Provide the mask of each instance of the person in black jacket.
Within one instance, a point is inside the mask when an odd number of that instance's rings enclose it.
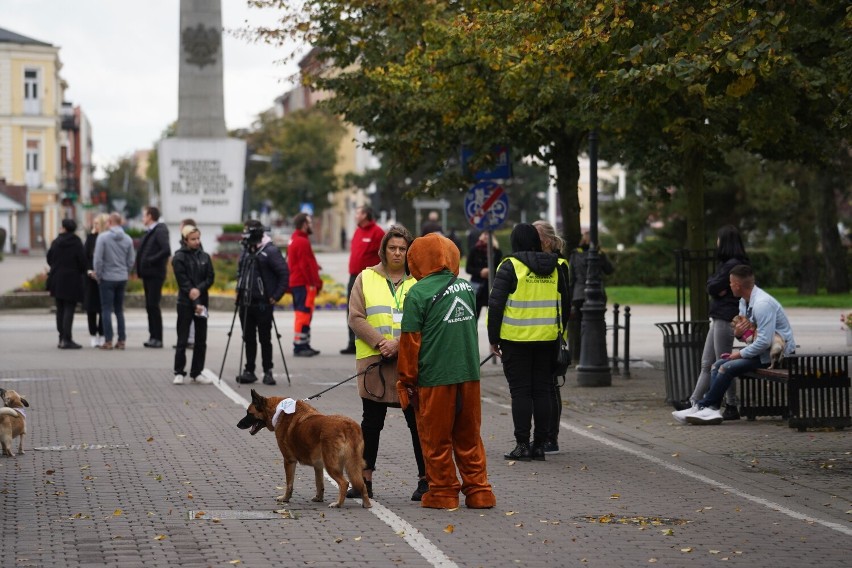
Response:
[[[707,280],[707,292],[710,297],[709,317],[711,321],[702,356],[700,373],[694,391],[688,400],[677,401],[672,405],[678,410],[685,410],[702,399],[711,386],[710,373],[711,366],[715,361],[720,360],[723,353],[731,353],[734,339],[734,332],[730,323],[739,312],[739,299],[733,293],[730,287],[730,272],[736,265],[751,265],[739,232],[733,225],[727,225],[720,228],[717,233],[716,251],[717,269]],[[723,415],[723,420],[736,420],[740,418],[737,408],[736,381],[733,381],[725,394],[726,405]]]
[[[504,371],[510,390],[516,447],[504,456],[507,460],[545,460],[544,445],[550,437],[551,422],[550,416],[555,404],[555,392],[553,386],[554,365],[558,349],[559,315],[563,330],[567,320],[570,300],[561,281],[563,271],[558,269],[558,258],[556,254],[543,252],[539,235],[534,225],[522,223],[515,226],[510,236],[512,251],[502,262],[497,270],[489,299],[488,336],[492,352],[503,359]],[[534,425],[532,446],[529,441],[533,421]]]
[[[94,271],[94,253],[98,235],[108,229],[108,216],[105,212],[96,216],[92,223],[92,229],[86,238],[84,245],[87,261],[87,270],[83,285],[84,291],[83,305],[87,315],[88,328],[91,338],[91,347],[97,348],[105,343],[103,324],[101,313],[100,291],[98,281]]]
[[[85,252],[82,241],[76,235],[77,223],[72,219],[63,219],[62,223],[63,231],[52,243],[47,253],[47,262],[50,267],[49,282],[49,290],[56,303],[56,324],[59,337],[58,349],[81,349],[81,345],[74,342],[72,338],[73,321],[76,304],[82,300],[83,296],[82,278],[86,270],[87,265]]]
[[[205,365],[208,309],[208,290],[214,281],[214,269],[209,255],[201,249],[200,229],[192,225],[187,225],[182,228],[182,247],[175,253],[172,264],[179,289],[177,299],[177,344],[174,362],[174,384],[179,385],[184,383],[185,376],[186,354],[190,325],[195,322],[195,343],[190,370],[190,379],[201,384],[209,384],[213,382],[211,378],[201,374]]]
[[[160,305],[162,290],[166,275],[166,267],[171,253],[168,230],[165,224],[159,222],[160,212],[157,207],[149,206],[143,210],[143,221],[147,230],[141,241],[136,259],[136,272],[143,282],[146,309],[148,318],[149,340],[144,343],[144,347],[157,348],[163,348],[163,326]]]
[[[470,277],[470,282],[475,291],[476,301],[476,316],[478,321],[481,310],[488,305],[489,287],[489,281],[487,243],[489,232],[484,230],[470,249],[467,259],[466,270]],[[496,238],[492,237],[492,264],[495,271],[502,258],[502,253]]]
[[[246,362],[244,370],[237,378],[238,383],[246,384],[258,381],[254,373],[258,339],[260,344],[264,384],[274,385],[271,331],[274,305],[278,302],[287,290],[289,279],[289,270],[286,262],[280,251],[264,231],[264,227],[258,220],[250,219],[244,224],[244,245],[239,259],[237,276],[239,312],[245,347]]]

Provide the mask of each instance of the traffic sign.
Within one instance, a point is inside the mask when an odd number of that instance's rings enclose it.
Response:
[[[504,189],[495,182],[484,181],[476,184],[469,191],[464,201],[465,214],[469,222],[480,230],[493,230],[499,228],[505,220],[509,211],[508,196]]]

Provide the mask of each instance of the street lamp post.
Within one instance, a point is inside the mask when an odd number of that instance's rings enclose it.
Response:
[[[581,346],[580,359],[577,368],[578,385],[591,387],[604,386],[611,386],[611,371],[608,360],[605,334],[606,330],[605,319],[606,304],[604,298],[601,277],[600,257],[598,251],[597,151],[598,135],[595,128],[589,134],[590,188],[590,245],[586,260],[587,273],[585,285],[585,301],[582,308]]]

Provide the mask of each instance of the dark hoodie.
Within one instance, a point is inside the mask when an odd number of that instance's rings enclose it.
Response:
[[[82,276],[86,273],[87,261],[82,241],[73,233],[63,232],[53,241],[47,254],[47,261],[50,268],[51,295],[59,299],[69,301],[81,301],[83,297]]]
[[[175,277],[179,288],[177,303],[183,305],[208,305],[208,290],[214,281],[214,269],[209,255],[200,248],[193,250],[184,243],[174,255],[172,261]],[[195,300],[190,300],[189,293],[192,288],[197,288],[202,294]]]

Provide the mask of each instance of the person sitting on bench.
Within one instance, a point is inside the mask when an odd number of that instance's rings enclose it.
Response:
[[[734,295],[740,298],[739,313],[755,324],[757,331],[754,341],[742,349],[723,356],[711,366],[711,387],[704,397],[689,409],[671,412],[676,422],[700,425],[721,424],[723,420],[720,408],[724,394],[734,379],[739,376],[757,369],[769,367],[770,361],[770,350],[775,332],[785,340],[784,356],[795,353],[795,342],[789,321],[779,302],[769,294],[755,285],[754,271],[747,265],[739,265],[730,270],[730,286]],[[749,326],[749,322],[742,319],[735,329],[736,338],[740,338]]]

